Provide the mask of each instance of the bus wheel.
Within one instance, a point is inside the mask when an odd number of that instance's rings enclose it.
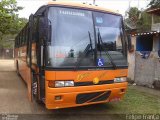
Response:
[[[34,72],[32,72],[32,95],[35,101],[39,103],[41,103],[40,99],[39,101],[38,88],[38,81],[35,75],[34,76]]]

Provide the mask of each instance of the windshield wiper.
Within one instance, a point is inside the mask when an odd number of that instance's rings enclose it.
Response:
[[[93,45],[92,47],[93,44],[92,43],[91,35],[89,31],[88,32],[90,43],[92,54],[94,55]]]
[[[83,52],[83,54],[81,55],[83,55],[77,62],[75,68],[75,70],[78,69],[81,62],[85,57],[87,54],[90,48],[91,48],[91,50],[94,56],[93,46],[90,32],[88,31],[89,40],[90,44],[89,43]]]
[[[100,33],[99,28],[98,31],[98,42],[100,46],[100,55],[101,53],[101,46],[103,50],[104,49],[106,54],[108,57],[110,61],[114,68],[115,70],[117,67],[113,60],[111,56],[107,50],[108,49],[105,49],[104,45],[105,46]],[[100,45],[101,44],[103,45]]]

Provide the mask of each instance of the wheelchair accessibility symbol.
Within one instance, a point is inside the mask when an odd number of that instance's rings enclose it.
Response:
[[[98,60],[97,58],[97,65],[100,66],[104,66],[104,59],[99,58]]]

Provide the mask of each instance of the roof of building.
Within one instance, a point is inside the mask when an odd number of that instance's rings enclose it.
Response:
[[[71,2],[57,1],[50,1],[52,2],[48,2],[48,4],[41,7],[36,13],[36,14],[40,12],[38,11],[43,11],[45,8],[45,7],[50,6],[57,6],[64,7],[62,6],[67,7],[79,8],[93,10],[99,11],[106,12],[114,14],[121,15],[121,14],[116,11],[108,9],[101,7],[97,6],[99,5],[95,5],[84,3]],[[42,9],[43,7],[43,10]]]
[[[138,36],[147,35],[151,35],[160,34],[160,31],[152,31],[148,32],[144,32],[140,33],[130,34],[133,36]]]
[[[154,14],[160,16],[160,8],[155,8],[153,9],[154,8],[147,10],[147,13]]]

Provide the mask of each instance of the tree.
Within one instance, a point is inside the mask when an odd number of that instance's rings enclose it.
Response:
[[[13,21],[11,22],[13,22],[10,26],[9,31],[8,29],[9,32],[5,34],[4,33],[0,42],[0,48],[4,48],[2,47],[7,48],[13,48],[14,41],[9,41],[12,40],[13,40],[17,34],[17,32],[18,34],[20,30],[25,26],[28,21],[28,19],[24,18],[19,18],[17,17],[19,16],[15,17]]]
[[[142,11],[138,10],[139,9],[135,7],[131,7],[128,12],[128,16],[125,20],[127,30],[128,29],[134,29],[138,32],[142,32],[149,31],[151,27],[151,22],[152,24],[151,19],[151,14],[150,16],[147,12],[146,14],[146,11]]]
[[[160,0],[151,0],[149,4],[147,5],[151,8],[156,8],[160,7]]]
[[[28,19],[24,18],[20,18],[17,16],[15,16],[9,29],[11,35],[12,34],[16,34],[25,26],[28,21]]]
[[[17,6],[17,4],[16,0],[2,0],[0,3],[0,24],[1,22],[0,27],[0,46],[4,46],[2,45],[6,42],[2,39],[5,38],[6,35],[10,35],[14,36],[25,24],[27,21],[27,20],[23,18],[19,18],[17,14],[16,13],[20,10],[24,8]]]
[[[126,25],[131,29],[136,29],[137,27],[137,25],[141,11],[137,10],[139,9],[135,7],[131,7],[128,11],[127,14],[127,18],[125,20]]]
[[[151,29],[152,19],[150,14],[146,13],[146,11],[141,11],[141,14],[138,20],[137,25],[137,32],[144,32],[152,30]]]
[[[13,22],[16,16],[17,16],[16,13],[17,11],[22,9],[22,7],[18,7],[15,0],[2,0],[0,3],[0,23],[4,23],[2,24],[0,24],[0,32],[1,34],[5,34],[10,33],[10,29],[12,25],[13,27]]]
[[[129,9],[128,16],[130,18],[135,18],[135,20],[137,20],[141,11],[139,11],[137,7],[132,7]]]

